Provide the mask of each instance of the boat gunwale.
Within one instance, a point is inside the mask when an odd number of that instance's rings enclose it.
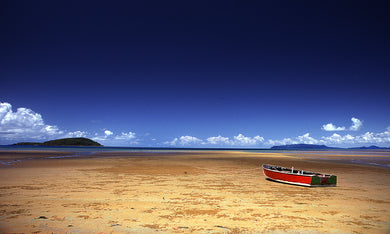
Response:
[[[324,174],[312,172],[301,170],[297,170],[300,171],[308,173],[313,173],[309,175],[295,173],[290,171],[281,171],[273,169],[263,167],[265,166],[269,166],[276,167],[284,168],[280,166],[278,166],[267,164],[262,164],[263,171],[264,170],[266,170],[278,173],[281,173],[286,174],[299,176],[312,177],[316,176],[321,177],[329,177],[334,176],[329,174]],[[286,169],[288,169],[287,167]]]

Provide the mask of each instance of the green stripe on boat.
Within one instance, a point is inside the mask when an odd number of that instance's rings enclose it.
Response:
[[[327,184],[336,184],[337,182],[337,176],[332,175],[332,177],[331,175],[327,182]]]
[[[320,185],[321,183],[321,179],[317,176],[312,176],[311,183],[311,185]]]

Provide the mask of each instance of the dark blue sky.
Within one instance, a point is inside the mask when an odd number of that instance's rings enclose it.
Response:
[[[23,140],[48,139],[64,136],[82,135],[96,139],[106,145],[171,146],[244,146],[267,147],[274,144],[302,142],[347,145],[377,144],[390,146],[390,97],[389,90],[390,60],[388,4],[384,1],[334,1],[326,2],[294,1],[251,2],[233,1],[168,1],[103,1],[3,1],[1,6],[0,101],[12,105],[12,109],[4,107],[3,112],[10,115],[0,124],[0,144]],[[358,118],[362,123],[357,130],[350,130],[351,118]],[[46,132],[38,129],[55,126],[57,132]],[[40,114],[42,122],[32,123],[34,114]],[[17,111],[20,107],[31,110],[33,115]],[[330,123],[335,127],[326,130],[323,126]],[[333,131],[336,127],[345,127],[344,131]],[[17,133],[23,131],[31,133],[23,135]],[[217,144],[211,140],[219,136]]]

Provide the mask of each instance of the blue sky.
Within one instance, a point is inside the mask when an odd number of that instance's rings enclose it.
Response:
[[[25,2],[3,1],[0,23],[2,27],[0,62],[0,145],[24,141],[42,141],[62,137],[85,136],[109,146],[202,147],[269,147],[273,145],[297,143],[323,144],[340,147],[370,145],[390,146],[390,75],[390,59],[388,6],[385,1],[355,2],[307,2],[273,1],[268,3],[232,1],[194,2],[171,1],[167,2],[153,1],[138,3],[122,1],[105,2],[51,1]]]

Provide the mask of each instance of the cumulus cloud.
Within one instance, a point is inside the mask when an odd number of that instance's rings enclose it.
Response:
[[[134,140],[136,137],[136,133],[132,132],[128,132],[128,133],[123,132],[119,135],[116,135],[114,138],[114,139],[119,140]],[[112,133],[113,132],[110,132],[111,134],[108,135],[112,135]]]
[[[247,146],[251,146],[255,145],[264,141],[264,138],[258,135],[252,138],[251,137],[247,137],[242,134],[238,134],[237,136],[234,136],[234,139],[233,144],[236,145]]]
[[[309,133],[307,133],[301,136],[298,136],[297,139],[299,143],[308,144],[318,144],[319,142],[319,141],[309,136]]]
[[[335,133],[332,135],[328,137],[322,137],[322,139],[327,143],[325,144],[336,145],[353,145],[372,144],[385,145],[390,143],[390,127],[388,127],[384,132],[376,133],[371,132],[367,132],[363,134],[354,136],[347,134],[343,136],[340,135]]]
[[[351,131],[356,131],[360,129],[363,123],[362,122],[362,121],[354,117],[352,117],[351,120],[352,122],[352,126],[350,128]]]
[[[329,123],[322,126],[322,128],[323,130],[328,131],[343,131],[347,129],[344,127],[337,127],[331,123]]]
[[[264,144],[273,146],[274,145],[302,144],[321,144],[338,146],[343,147],[348,147],[366,145],[370,144],[388,146],[390,143],[390,127],[387,127],[385,131],[379,133],[369,132],[363,133],[365,134],[355,135],[347,134],[343,135],[334,133],[330,136],[323,136],[319,139],[314,139],[316,138],[311,137],[309,133],[293,138],[285,138],[282,140],[276,140],[270,139]]]
[[[356,137],[355,141],[358,143],[373,144],[379,144],[390,143],[390,127],[388,127],[384,132],[378,133],[367,132],[361,135],[357,136]]]
[[[232,146],[252,146],[257,145],[265,140],[264,139],[264,138],[260,136],[251,137],[247,137],[242,134],[238,134],[238,135],[233,137],[233,139],[228,138],[230,137],[225,137],[220,135],[212,137],[208,137],[205,141],[201,139],[191,136],[182,136],[179,138],[175,138],[171,141],[165,142],[164,144],[172,145],[173,146],[180,145],[184,146],[185,145],[189,146],[190,145],[209,145]]]
[[[318,140],[312,137],[311,137],[309,133],[304,133],[306,134],[297,137],[293,139],[289,138],[285,138],[282,140],[271,140],[273,139],[268,140],[266,144],[269,145],[280,145],[299,144],[323,144],[326,142],[323,140]]]
[[[77,137],[91,137],[90,133],[83,131],[66,131],[60,130],[57,126],[45,124],[45,123],[41,115],[30,109],[21,107],[14,111],[12,109],[12,105],[6,102],[2,103],[0,101],[0,143],[20,141],[41,141],[58,138]],[[127,145],[136,144],[140,141],[134,132],[123,132],[117,135],[113,132],[107,129],[101,133],[97,133],[90,139],[109,145]]]
[[[253,137],[247,137],[240,133],[239,135],[233,137],[233,139],[227,138],[229,137],[224,137],[220,135],[216,137],[211,137],[207,138],[207,143],[215,145],[219,144],[220,145],[239,146],[253,146],[263,142],[264,138],[258,135]]]
[[[192,136],[182,136],[179,138],[175,138],[170,142],[165,142],[165,144],[168,144],[174,146],[179,145],[183,146],[195,144],[202,144],[203,142],[202,140]]]
[[[307,133],[301,136],[299,136],[293,139],[289,138],[285,138],[282,140],[268,140],[266,144],[273,145],[300,144],[300,143],[307,144],[320,144],[331,145],[348,146],[346,145],[352,146],[357,145],[372,144],[385,145],[390,143],[390,126],[384,131],[379,133],[367,132],[363,134],[354,136],[350,134],[341,135],[334,132],[331,136],[324,137],[326,136],[321,137],[319,140],[312,137]]]
[[[387,140],[388,141],[390,141],[390,126],[388,127],[387,127],[385,131],[381,133],[378,133],[378,136]]]
[[[87,137],[87,133],[83,131],[76,131],[74,132],[70,132],[66,133],[65,137],[69,138],[80,137]]]
[[[293,144],[297,144],[300,142],[290,139],[292,138],[285,138],[282,140],[277,140],[269,139],[266,144],[269,145],[273,146],[274,145],[286,145]]]
[[[342,136],[336,133],[334,133],[334,134],[328,137],[322,137],[322,139],[326,142],[324,143],[332,145],[335,144],[353,144],[355,139],[353,136],[348,134],[344,136]]]
[[[176,146],[178,142],[178,138],[174,138],[172,141],[168,141],[164,142],[164,144],[174,146]]]
[[[97,133],[95,133],[95,136],[91,138],[91,139],[100,143],[106,144],[104,143],[107,139],[107,138],[106,136],[102,136]]]
[[[107,137],[114,134],[113,133],[113,132],[109,130],[105,130],[104,133]]]
[[[322,130],[329,131],[343,131],[347,130],[347,128],[343,126],[344,127],[337,127],[331,123],[329,123],[322,126]],[[352,123],[351,128],[350,126],[349,130],[354,131],[356,131],[360,129],[363,123],[362,122],[362,121],[354,117],[351,118]]]
[[[27,140],[32,139],[36,140],[52,138],[52,137],[59,136],[65,134],[57,126],[45,124],[43,119],[41,115],[37,113],[30,109],[21,107],[14,112],[11,104],[5,102],[0,104],[0,137],[4,138],[8,140],[16,139],[20,139]]]
[[[120,146],[124,146],[135,145],[139,144],[140,139],[138,139],[135,132],[120,132],[122,133],[115,135],[112,131],[108,130],[104,130],[103,134],[100,134],[96,133],[94,137],[92,139],[99,142],[103,143],[105,145]]]
[[[231,144],[231,143],[228,137],[223,137],[220,135],[216,137],[211,137],[207,138],[207,143],[215,145],[219,144],[223,144],[227,145]]]

